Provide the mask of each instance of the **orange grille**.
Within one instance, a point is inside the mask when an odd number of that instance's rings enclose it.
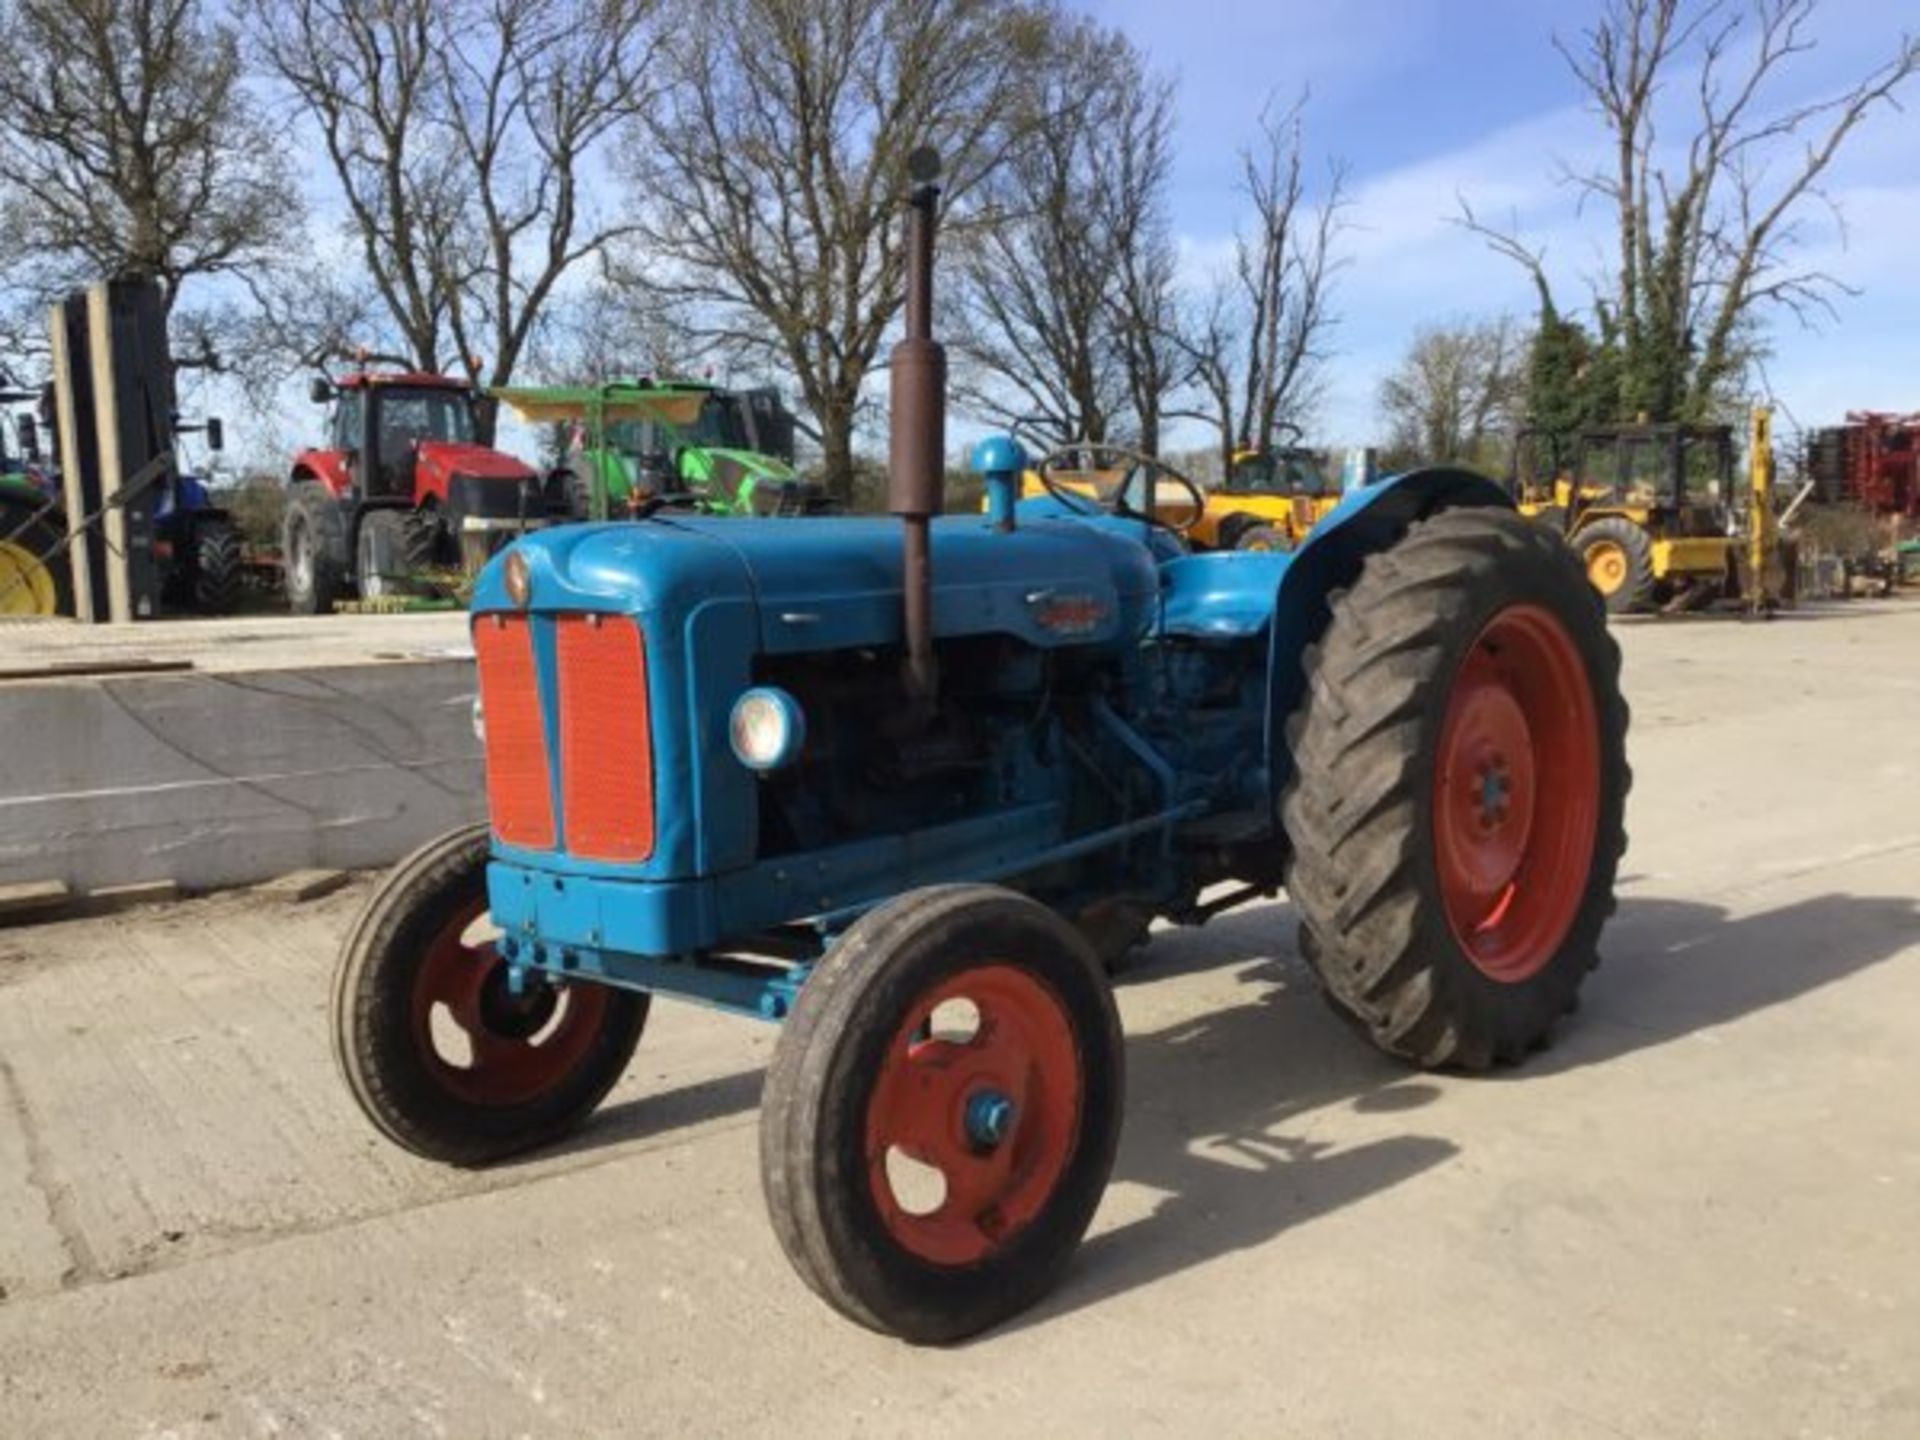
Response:
[[[560,678],[560,745],[566,841],[569,852],[587,858],[611,861],[644,861],[652,856],[655,838],[651,741],[644,646],[635,622],[623,617],[575,616],[559,618],[557,655]]]
[[[533,849],[550,849],[557,843],[552,793],[531,627],[524,616],[480,616],[473,629],[484,718],[488,800],[494,832],[506,844]]]

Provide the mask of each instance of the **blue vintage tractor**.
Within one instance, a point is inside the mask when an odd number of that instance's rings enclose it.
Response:
[[[1203,512],[1202,498],[1148,477],[1101,507],[1071,492],[1016,502],[1024,458],[1010,439],[983,444],[988,513],[940,518],[945,360],[929,334],[935,187],[924,167],[909,210],[907,337],[893,354],[890,519],[847,517],[808,523],[659,514],[638,524],[570,526],[521,538],[483,572],[473,602],[491,823],[432,842],[388,874],[347,939],[333,997],[336,1050],[349,1087],[374,1124],[401,1147],[456,1165],[478,1165],[552,1139],[592,1111],[629,1063],[656,994],[784,1023],[761,1101],[760,1148],[765,1197],[780,1242],[804,1282],[849,1318],[914,1342],[952,1342],[1019,1312],[1056,1282],[1100,1203],[1122,1123],[1123,1041],[1102,963],[1127,951],[1156,916],[1191,924],[1284,888],[1300,920],[1300,945],[1334,1005],[1383,1050],[1420,1066],[1478,1069],[1518,1060],[1543,1042],[1593,966],[1623,847],[1626,712],[1600,604],[1562,540],[1517,516],[1499,486],[1464,470],[1421,470],[1354,491],[1296,552],[1189,553],[1178,532]]]

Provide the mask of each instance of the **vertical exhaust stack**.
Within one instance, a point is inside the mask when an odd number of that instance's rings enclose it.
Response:
[[[889,510],[903,521],[903,583],[907,689],[920,716],[929,716],[939,686],[932,641],[931,518],[943,510],[946,360],[943,348],[932,337],[933,259],[941,162],[936,151],[922,146],[909,157],[910,194],[907,237],[905,334],[890,356],[891,392],[889,478]]]

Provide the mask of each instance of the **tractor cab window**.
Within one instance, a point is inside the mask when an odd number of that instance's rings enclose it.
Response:
[[[1621,501],[1626,504],[1640,506],[1660,504],[1667,498],[1669,487],[1669,443],[1662,437],[1633,437],[1622,442],[1620,477]]]
[[[1274,488],[1276,469],[1275,457],[1269,453],[1239,457],[1234,461],[1222,488],[1230,492],[1243,493],[1267,492]]]
[[[1290,450],[1277,452],[1269,451],[1245,455],[1235,460],[1221,489],[1228,493],[1320,496],[1326,493],[1326,483],[1315,458],[1310,452]]]
[[[739,396],[714,391],[704,402],[698,419],[688,432],[687,442],[696,446],[720,449],[753,449],[752,440]]]
[[[672,430],[653,421],[637,420],[623,420],[609,423],[606,427],[606,447],[637,466],[662,469],[670,468],[674,460],[674,434]]]
[[[334,415],[332,447],[337,450],[357,450],[362,441],[362,426],[366,400],[365,390],[356,388],[341,390]]]
[[[384,453],[388,436],[407,441],[474,442],[476,433],[472,404],[464,391],[436,389],[415,390],[391,389],[384,391],[381,398],[381,444]]]
[[[1620,442],[1612,434],[1582,435],[1575,457],[1573,472],[1582,492],[1591,498],[1604,496],[1617,502],[1625,495],[1621,481]]]
[[[750,430],[753,449],[792,464],[795,456],[793,418],[781,402],[778,391],[769,388],[744,392],[740,398],[745,408]]]
[[[1730,497],[1732,472],[1732,452],[1729,435],[1717,432],[1687,437],[1683,443],[1681,458],[1685,500],[1697,504],[1720,502]]]

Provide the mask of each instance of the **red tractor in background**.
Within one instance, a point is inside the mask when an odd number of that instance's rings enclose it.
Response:
[[[301,614],[328,613],[337,601],[356,591],[363,601],[412,594],[424,573],[453,567],[473,573],[505,542],[546,522],[546,507],[536,471],[512,457],[479,443],[478,392],[465,380],[419,372],[368,372],[311,382],[311,399],[333,407],[326,445],[301,451],[292,464],[282,536],[286,591],[291,608]]]

